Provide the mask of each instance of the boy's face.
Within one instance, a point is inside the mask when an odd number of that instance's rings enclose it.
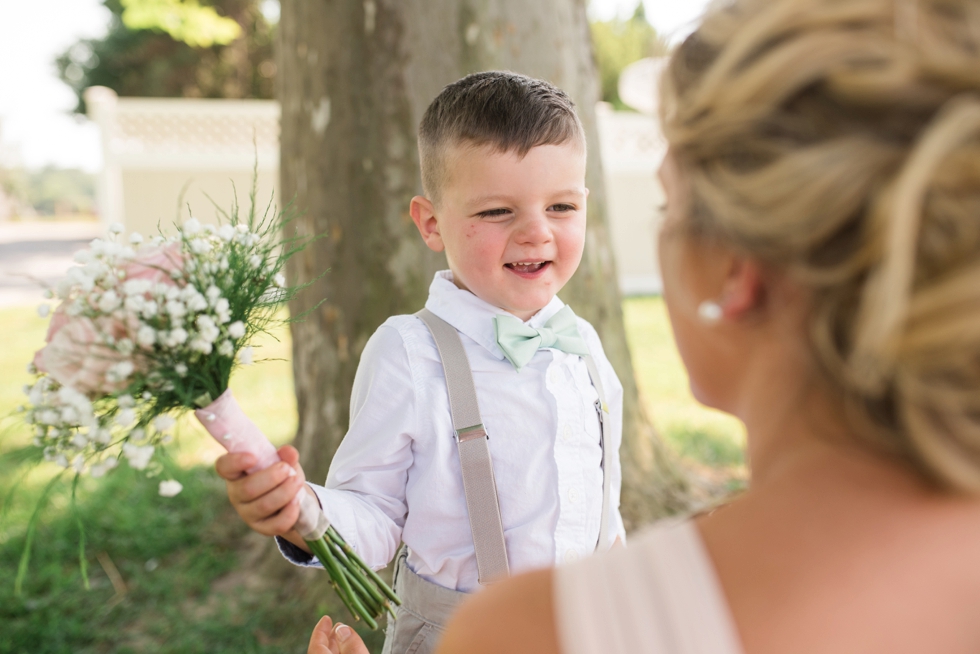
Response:
[[[412,216],[428,246],[435,251],[445,250],[456,285],[525,321],[549,303],[577,269],[583,253],[586,225],[586,202],[588,191],[585,186],[586,156],[582,143],[571,142],[560,145],[535,146],[522,159],[514,152],[498,153],[487,147],[452,147],[445,155],[446,177],[443,181],[438,206],[421,197],[413,198],[411,210]]]

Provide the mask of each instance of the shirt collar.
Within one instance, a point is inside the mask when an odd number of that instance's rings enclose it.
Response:
[[[429,296],[425,306],[431,312],[451,325],[460,332],[478,343],[499,359],[505,359],[504,355],[497,344],[493,321],[495,315],[510,315],[505,311],[486,302],[469,291],[461,289],[455,285],[451,270],[444,270],[436,273],[429,289]],[[555,295],[549,303],[525,323],[534,328],[540,328],[566,305]]]

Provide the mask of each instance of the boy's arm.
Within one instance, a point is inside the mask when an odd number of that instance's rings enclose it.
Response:
[[[317,566],[304,543],[292,528],[298,516],[298,492],[310,492],[316,496],[329,522],[372,568],[383,568],[394,556],[399,543],[407,509],[405,494],[407,471],[413,462],[412,435],[417,433],[415,391],[408,355],[400,334],[395,328],[383,324],[366,344],[355,378],[352,394],[350,428],[332,461],[327,487],[307,483],[295,449],[290,446],[281,447],[279,452],[284,461],[250,475],[243,473],[254,463],[243,454],[227,454],[218,459],[215,469],[227,482],[229,498],[242,519],[254,530],[265,535],[274,535],[283,554],[294,564]]]
[[[414,378],[405,343],[399,330],[386,323],[369,340],[362,354],[352,389],[349,430],[333,458],[325,486],[307,484],[317,497],[330,523],[372,568],[383,568],[394,556],[400,543],[407,512],[406,489],[409,469],[414,461],[413,440],[418,431],[418,411]],[[289,558],[298,563],[290,554],[294,553],[280,541],[280,545]]]
[[[365,346],[352,389],[349,430],[333,458],[325,487],[313,486],[328,518],[337,530],[369,565],[375,568],[383,567],[395,557],[408,511],[406,496],[409,469],[414,461],[413,441],[420,434],[418,396],[407,344],[400,329],[389,322],[378,329]],[[416,321],[415,317],[400,317],[399,321]]]

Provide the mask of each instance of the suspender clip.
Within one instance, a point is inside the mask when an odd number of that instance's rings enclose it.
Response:
[[[464,428],[456,430],[455,433],[456,440],[461,443],[480,438],[489,438],[488,434],[483,424],[479,424],[474,426]]]

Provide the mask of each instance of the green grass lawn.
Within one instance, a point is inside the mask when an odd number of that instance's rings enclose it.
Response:
[[[15,455],[30,439],[15,413],[0,425],[0,653],[201,652],[305,652],[310,630],[325,611],[349,621],[328,592],[317,599],[267,590],[243,590],[234,585],[233,572],[246,566],[246,543],[255,543],[228,504],[223,485],[210,466],[222,450],[188,416],[179,424],[176,443],[170,448],[164,475],[180,480],[185,490],[173,499],[157,495],[157,479],[148,479],[124,465],[102,480],[85,479],[78,485],[76,505],[71,504],[71,482],[56,485],[44,504],[22,596],[14,596],[14,581],[26,538],[25,527],[47,484],[59,472],[53,465],[41,465],[24,475]],[[743,432],[737,421],[697,405],[688,391],[687,380],[672,340],[662,301],[658,298],[634,298],[624,302],[627,330],[642,396],[662,436],[690,464],[731,476],[744,475],[742,452]],[[288,332],[283,329],[258,343],[257,358],[269,360],[241,370],[234,378],[233,390],[252,418],[276,444],[290,440],[296,425]],[[42,343],[47,321],[36,316],[32,307],[0,310],[5,347],[0,348],[0,416],[9,416],[24,399],[22,388],[30,379],[25,366]],[[79,524],[84,525],[90,590],[84,589],[79,561]],[[371,649],[380,651],[380,634],[370,634]]]

